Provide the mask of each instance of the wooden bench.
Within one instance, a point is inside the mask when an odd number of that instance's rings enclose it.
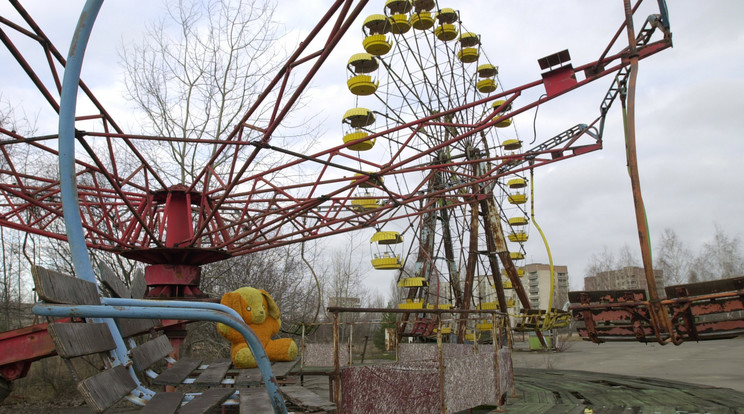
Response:
[[[286,407],[276,388],[278,384],[288,382],[287,377],[296,362],[272,364],[269,373],[256,369],[240,370],[233,368],[229,359],[216,360],[207,365],[198,359],[184,358],[177,361],[167,358],[173,350],[167,336],[156,334],[154,316],[173,314],[180,311],[193,316],[194,320],[208,320],[217,311],[210,309],[189,308],[182,310],[173,307],[145,308],[134,318],[126,313],[128,306],[105,306],[114,299],[100,298],[95,284],[40,267],[34,267],[33,276],[39,298],[45,302],[34,306],[34,312],[41,315],[72,316],[75,323],[50,323],[49,331],[59,355],[65,360],[92,355],[100,355],[102,370],[84,379],[72,363],[68,363],[81,394],[90,408],[100,413],[125,398],[144,407],[142,412],[162,414],[171,413],[204,413],[222,404],[240,405],[240,413],[265,413],[286,412]],[[288,385],[279,387],[279,391],[298,406],[311,411],[333,411],[333,404],[297,386]],[[108,269],[102,269],[101,276],[104,285],[121,298],[131,297],[131,293]],[[203,392],[157,392],[145,387],[140,379],[147,375],[155,385],[199,388]],[[145,342],[128,340],[127,335],[153,331],[152,339]],[[161,373],[154,372],[153,365],[164,360],[172,363]],[[222,305],[197,303],[190,306],[215,308]],[[157,302],[119,299],[119,303]],[[127,317],[96,318],[101,314]],[[254,352],[259,360],[259,353]]]

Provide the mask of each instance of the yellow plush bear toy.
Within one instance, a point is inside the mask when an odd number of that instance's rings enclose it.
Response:
[[[266,291],[249,287],[243,287],[231,292],[227,293],[221,298],[221,303],[235,310],[256,334],[263,346],[270,361],[291,361],[296,358],[298,350],[296,343],[290,338],[283,338],[274,340],[270,338],[278,333],[281,325],[280,311],[274,300]],[[255,359],[243,337],[235,330],[219,322],[217,328],[219,333],[231,342],[231,357],[234,365],[238,368],[252,368],[258,366]]]

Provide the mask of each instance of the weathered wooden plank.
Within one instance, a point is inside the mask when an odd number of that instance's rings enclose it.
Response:
[[[158,392],[153,397],[143,408],[138,414],[173,414],[180,406],[185,394],[180,392]]]
[[[104,263],[99,263],[99,271],[102,284],[110,290],[115,297],[124,298],[131,298],[131,291],[108,265]]]
[[[136,370],[142,371],[148,368],[156,362],[160,361],[166,356],[170,354],[173,350],[169,340],[166,335],[162,335],[156,338],[134,348],[129,351]]]
[[[101,412],[117,402],[135,388],[136,384],[130,375],[127,369],[120,365],[118,365],[110,369],[105,370],[78,383],[78,389],[81,394],[90,408],[97,412]]]
[[[250,369],[240,369],[235,381],[235,385],[239,387],[260,385],[263,381],[261,373],[258,368],[252,368]]]
[[[252,368],[248,369],[240,369],[236,379],[235,386],[253,386],[261,384],[263,380],[262,374],[258,368]],[[272,363],[272,371],[276,379],[284,379],[293,369],[297,365],[298,361],[283,362],[276,362]]]
[[[146,292],[147,287],[143,272],[139,270],[135,273],[134,279],[132,280],[131,293],[131,297],[134,299],[143,299]]]
[[[274,410],[268,395],[266,389],[262,387],[254,387],[252,388],[244,388],[240,389],[240,414],[273,414]]]
[[[53,323],[48,326],[48,331],[54,343],[58,354],[64,358],[69,358],[103,352],[113,349],[116,345],[110,332],[107,325],[103,323]]]
[[[286,377],[297,364],[298,362],[296,359],[295,361],[283,362],[276,362],[272,364],[272,369],[273,373],[276,378],[282,378]]]
[[[188,378],[193,371],[201,365],[201,359],[186,358],[182,358],[153,380],[153,383],[159,385],[178,385],[182,383],[184,379]]]
[[[304,409],[328,411],[335,410],[335,404],[313,392],[301,386],[293,385],[279,387],[279,392],[294,404]]]
[[[196,378],[194,383],[209,386],[219,385],[232,364],[230,359],[217,359],[210,364],[209,367]]]
[[[85,280],[70,276],[38,266],[33,266],[32,272],[37,294],[41,300],[52,303],[69,304],[76,304],[95,305],[100,304],[100,297],[96,285]]]
[[[141,319],[121,318],[116,320],[116,322],[122,337],[126,338],[137,335],[149,332],[151,329],[159,324],[158,320],[150,319]]]
[[[232,395],[236,390],[229,388],[212,388],[207,390],[183,406],[178,412],[180,414],[200,414],[205,413],[211,409],[220,405]]]

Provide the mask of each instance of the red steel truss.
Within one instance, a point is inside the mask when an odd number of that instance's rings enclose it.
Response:
[[[628,50],[571,69],[572,78],[584,78],[572,83],[555,82],[550,72],[543,74],[543,79],[368,136],[368,140],[407,130],[408,140],[400,146],[404,149],[422,129],[439,126],[455,126],[459,134],[437,145],[414,153],[402,151],[379,163],[358,158],[342,144],[303,153],[271,143],[271,136],[366,2],[361,0],[355,7],[348,1],[336,1],[231,133],[222,139],[210,140],[125,134],[82,81],[80,87],[97,112],[78,116],[78,121],[97,121],[96,131],[78,131],[77,136],[82,153],[77,162],[81,211],[89,247],[118,253],[148,263],[174,263],[197,265],[273,247],[385,223],[439,207],[420,202],[426,199],[448,199],[450,206],[472,202],[459,191],[480,184],[483,188],[506,174],[558,161],[601,148],[601,138],[595,131],[604,114],[584,128],[577,129],[555,141],[518,155],[454,159],[446,164],[431,162],[437,151],[455,146],[504,119],[522,113],[607,75],[616,74],[627,64]],[[56,157],[55,136],[25,137],[0,128],[2,159],[0,225],[64,240],[58,181],[52,177],[25,174],[9,148],[24,144],[41,153]],[[30,30],[3,18],[2,40],[53,108],[58,109],[59,72],[65,62],[60,54],[16,0],[12,2]],[[213,169],[210,161],[189,184],[173,184],[159,174],[139,148],[141,143],[148,140],[189,142],[214,152],[213,161],[228,154],[230,165]],[[56,80],[52,89],[46,86],[37,72],[14,46],[5,30],[9,29],[37,41],[47,58],[49,73],[42,77]],[[499,99],[505,99],[514,106],[508,114],[487,113],[477,122],[465,125],[444,122],[447,116]],[[487,163],[493,167],[480,176],[461,173],[455,185],[423,194],[436,170],[469,171],[462,165]],[[353,205],[359,185],[368,181],[385,195],[378,208],[363,211]],[[404,192],[380,183],[379,176],[387,182],[409,173],[418,173],[424,178]],[[644,58],[671,46],[670,37],[638,47],[639,58]],[[534,88],[548,88],[548,94],[535,101],[516,105],[518,96]],[[327,24],[333,26],[322,50],[304,50]],[[296,89],[289,93],[285,88],[289,76],[310,65]],[[273,115],[267,120],[253,119],[257,108],[272,99]],[[269,154],[277,160],[269,169],[259,169],[254,161]],[[565,79],[565,66],[554,74]],[[303,170],[317,173],[299,176]],[[363,174],[363,178],[350,179],[355,174]]]

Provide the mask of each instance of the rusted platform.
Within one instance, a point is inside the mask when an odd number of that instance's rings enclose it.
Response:
[[[656,302],[659,312],[665,313],[668,318],[666,325],[652,318],[652,302],[648,299],[645,290],[618,290],[569,292],[570,308],[575,322],[574,326],[583,338],[598,343],[610,341],[636,340],[642,342],[671,342],[677,344],[687,341],[694,341],[729,338],[744,334],[744,277],[732,278],[672,286],[665,288],[667,298]]]
[[[697,413],[744,413],[744,393],[730,389],[705,386],[652,378],[637,377],[582,371],[515,368],[516,397],[510,397],[502,410],[507,413],[573,413],[582,414],[586,408],[591,408],[594,413],[678,413],[682,412]],[[474,412],[496,412],[479,410]]]

